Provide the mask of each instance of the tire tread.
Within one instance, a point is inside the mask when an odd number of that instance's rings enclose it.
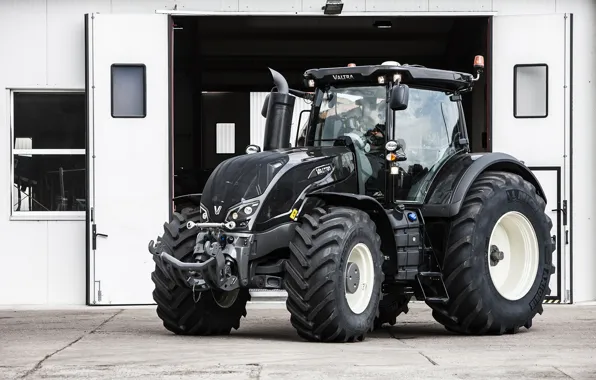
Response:
[[[154,284],[153,298],[157,305],[157,314],[166,329],[178,335],[228,335],[232,329],[238,329],[240,318],[246,315],[246,304],[250,299],[249,289],[241,289],[235,303],[227,309],[223,309],[214,301],[211,291],[193,294],[192,289],[170,278],[163,263],[154,255],[155,268],[151,275],[151,279]],[[198,223],[200,211],[193,209],[184,209],[179,213],[175,213],[171,222],[164,224],[164,234],[157,239],[157,243],[150,242],[150,250],[160,252],[165,251],[179,260],[188,262],[192,261],[196,234],[196,229],[188,230],[185,223],[190,220]]]
[[[295,229],[296,233],[290,245],[290,259],[286,263],[286,277],[284,283],[288,296],[286,303],[291,316],[290,321],[300,337],[308,341],[349,342],[364,340],[366,332],[354,334],[337,309],[334,275],[340,266],[341,257],[338,253],[345,233],[356,226],[371,226],[374,235],[373,241],[379,254],[381,242],[374,224],[367,213],[357,209],[332,207],[327,208],[317,207],[311,213],[301,217],[302,224]],[[308,262],[305,266],[304,258]]]
[[[460,214],[453,219],[449,234],[449,243],[445,250],[444,265],[443,271],[445,280],[445,285],[452,299],[445,305],[426,303],[431,307],[433,318],[451,331],[464,334],[493,334],[514,333],[524,326],[529,328],[536,313],[542,313],[542,306],[538,305],[525,321],[506,325],[504,321],[496,320],[490,305],[481,298],[479,284],[473,263],[479,258],[472,253],[472,232],[480,211],[491,198],[494,193],[499,187],[512,185],[518,188],[523,188],[529,193],[534,195],[543,211],[547,203],[536,193],[536,188],[518,175],[509,172],[491,171],[480,175],[470,189],[460,210]],[[543,223],[552,229],[552,220],[543,212]],[[549,295],[551,291],[547,284],[544,296]],[[550,275],[555,267],[550,266]]]

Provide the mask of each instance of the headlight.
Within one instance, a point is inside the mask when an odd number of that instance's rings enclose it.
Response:
[[[385,148],[387,151],[392,152],[396,151],[398,148],[398,143],[395,141],[391,140],[386,143]]]
[[[240,206],[236,207],[229,212],[226,220],[231,221],[240,222],[248,219],[255,214],[257,208],[259,204],[256,200],[255,202],[249,202]]]

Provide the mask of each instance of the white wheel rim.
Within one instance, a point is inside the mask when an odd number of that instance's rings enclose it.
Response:
[[[523,298],[531,288],[535,280],[539,263],[539,248],[536,234],[530,221],[521,213],[512,211],[507,213],[500,217],[491,233],[488,250],[488,259],[490,276],[496,289],[504,298],[513,301]],[[498,251],[502,252],[502,259],[498,260],[501,256]]]
[[[222,308],[228,308],[232,306],[235,302],[238,296],[240,288],[230,291],[220,291],[216,292],[212,291],[213,298],[217,304]]]
[[[356,314],[360,314],[366,309],[369,304],[371,299],[374,281],[374,266],[371,251],[364,243],[359,243],[352,248],[347,260],[346,269],[344,273],[344,286],[347,303],[352,311]],[[347,283],[350,277],[348,271],[351,262],[356,265],[359,277],[357,289],[352,294],[348,289]]]

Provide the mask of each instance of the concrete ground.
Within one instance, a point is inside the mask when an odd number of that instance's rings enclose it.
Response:
[[[226,337],[180,337],[170,334],[163,328],[152,307],[130,308],[74,308],[62,310],[0,309],[0,379],[79,378],[110,379],[135,378],[176,379],[180,378],[209,379],[408,379],[480,379],[484,380],[559,379],[596,380],[596,305],[545,305],[545,313],[537,318],[530,330],[523,329],[516,335],[484,337],[464,337],[451,334],[433,321],[428,308],[423,304],[414,304],[409,313],[401,318],[398,325],[371,334],[364,342],[351,344],[317,344],[307,343],[298,338],[289,322],[289,315],[282,303],[275,305],[252,304],[239,330]]]

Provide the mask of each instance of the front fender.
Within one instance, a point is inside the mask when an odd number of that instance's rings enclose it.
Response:
[[[196,208],[200,207],[200,204],[202,193],[193,193],[189,194],[186,194],[175,196],[172,200],[177,210],[179,211],[186,207],[191,207]]]
[[[322,200],[326,205],[350,207],[359,209],[367,212],[376,225],[379,234],[381,238],[381,249],[384,255],[389,256],[391,261],[397,262],[397,252],[393,230],[391,223],[385,209],[377,200],[371,197],[364,195],[346,193],[332,192],[318,192],[309,194],[308,193],[307,198]]]
[[[478,176],[485,171],[504,171],[520,175],[523,179],[534,185],[539,195],[546,201],[546,197],[541,185],[531,170],[520,161],[508,154],[497,152],[482,154],[466,154],[455,157],[442,168],[436,177],[432,186],[426,197],[422,212],[425,217],[453,217],[459,213],[464,199],[468,191]]]

